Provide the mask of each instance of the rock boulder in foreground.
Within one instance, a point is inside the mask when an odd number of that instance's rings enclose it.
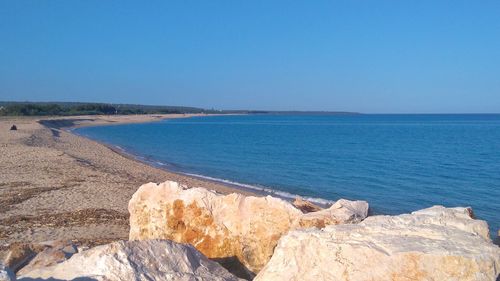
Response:
[[[470,208],[447,208],[436,206],[409,214],[394,216],[372,216],[357,224],[328,226],[322,230],[314,229],[292,231],[287,235],[281,238],[272,258],[254,280],[259,281],[299,280],[303,281],[334,280],[355,280],[359,281],[378,280],[408,280],[495,281],[500,273],[500,248],[491,243],[486,222],[472,219]]]
[[[240,280],[218,264],[206,258],[192,246],[164,240],[150,240],[146,241],[121,241],[101,246],[73,255],[70,259],[52,266],[39,268],[24,273],[18,280],[48,279],[53,280],[104,280],[108,281],[131,280],[166,280],[199,281],[232,281]]]
[[[193,245],[201,252],[207,256],[220,262],[240,276],[252,276],[252,272],[257,273],[270,259],[279,238],[291,229],[307,227],[321,227],[330,224],[359,222],[366,217],[368,209],[368,203],[361,201],[354,202],[343,200],[338,202],[328,209],[304,214],[290,203],[280,199],[269,196],[265,197],[248,197],[238,194],[220,195],[202,188],[194,188],[186,189],[175,182],[166,182],[159,185],[152,183],[141,186],[129,202],[130,222],[130,240],[161,239],[168,239]]]

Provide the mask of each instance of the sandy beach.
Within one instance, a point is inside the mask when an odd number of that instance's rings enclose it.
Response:
[[[19,117],[0,117],[0,251],[5,250],[13,242],[39,242],[55,240],[72,240],[78,243],[92,245],[101,244],[120,239],[128,239],[129,227],[127,206],[132,195],[142,183],[172,180],[191,186],[203,187],[226,194],[231,192],[248,193],[225,185],[198,179],[156,168],[121,154],[102,144],[71,133],[62,128],[129,123],[148,122],[170,118],[186,118],[193,115],[174,114],[168,115],[89,116],[41,118]],[[8,130],[14,124],[18,127],[17,131]]]

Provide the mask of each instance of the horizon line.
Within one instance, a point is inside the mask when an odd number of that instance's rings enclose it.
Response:
[[[291,109],[274,109],[270,110],[262,109],[223,109],[200,107],[196,106],[182,105],[151,104],[131,103],[103,102],[73,101],[33,101],[27,100],[23,101],[15,100],[0,100],[0,103],[18,103],[35,104],[39,103],[46,104],[72,104],[70,103],[92,104],[126,105],[168,107],[173,107],[190,108],[203,110],[224,111],[245,111],[250,113],[255,112],[257,115],[259,112],[266,113],[322,113],[329,114],[374,115],[446,115],[499,115],[500,112],[483,112],[485,113],[477,112],[367,112],[343,110],[313,110]]]

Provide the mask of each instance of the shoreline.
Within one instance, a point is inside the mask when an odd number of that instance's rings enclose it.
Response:
[[[149,159],[140,155],[139,153],[130,152],[125,149],[113,144],[101,142],[90,137],[73,132],[73,133],[96,142],[107,147],[115,152],[131,159],[171,173],[210,183],[220,184],[232,189],[236,193],[246,192],[254,196],[272,196],[291,202],[297,197],[315,204],[323,208],[327,207],[336,202],[336,200],[331,200],[323,198],[310,197],[305,195],[294,194],[269,187],[258,185],[247,184],[221,178],[215,178],[205,175],[195,174],[183,171],[179,169],[175,169],[175,165],[161,160]],[[377,215],[396,215],[418,210],[416,209],[406,212],[390,213],[386,213],[371,207],[369,210],[370,216]],[[497,229],[490,229],[491,234],[491,238],[496,239],[497,237],[496,233]],[[488,222],[485,218],[480,218],[484,220]]]
[[[229,183],[222,179],[211,178],[207,176],[192,174],[163,167],[166,165],[170,165],[172,164],[155,161],[149,161],[141,155],[135,154],[127,150],[116,145],[100,141],[78,133],[74,130],[85,127],[110,126],[132,124],[140,124],[158,122],[171,119],[185,119],[195,117],[206,117],[232,115],[237,115],[235,114],[161,114],[163,115],[157,114],[153,115],[142,115],[145,116],[150,116],[156,119],[140,120],[120,120],[120,117],[124,117],[129,115],[116,116],[119,118],[111,123],[88,123],[84,122],[56,128],[50,127],[50,124],[41,124],[50,129],[59,129],[78,137],[84,138],[103,146],[115,153],[129,160],[150,166],[150,167],[183,176],[209,183],[220,184],[232,189],[236,193],[240,193],[246,195],[262,196],[271,195],[277,195],[273,192],[262,191],[248,187],[242,186],[245,184],[233,183]],[[40,120],[41,121],[60,121],[56,119],[54,120]],[[204,187],[202,186],[188,186],[191,187]]]
[[[264,196],[269,194],[263,192],[261,193],[257,190],[247,188],[248,190],[241,186],[241,187],[236,184],[225,183],[222,179],[210,179],[204,176],[200,175],[186,173],[172,169],[163,167],[171,164],[155,161],[150,161],[141,156],[128,151],[118,146],[107,143],[82,135],[77,133],[72,130],[77,128],[70,128],[67,132],[79,137],[87,139],[105,147],[117,154],[132,161],[147,165],[153,168],[162,170],[168,172],[198,180],[226,186],[233,189],[235,193],[243,193],[241,192],[255,193],[254,196]],[[107,126],[105,125],[98,125],[101,126]],[[200,187],[198,186],[191,186],[194,187]],[[121,124],[127,124],[126,122]]]
[[[157,169],[198,180],[211,183],[223,185],[232,189],[234,193],[240,193],[245,195],[262,196],[271,196],[282,199],[286,201],[292,202],[298,197],[323,207],[327,207],[335,202],[335,200],[305,196],[300,195],[274,189],[270,187],[242,183],[220,178],[215,178],[210,176],[185,172],[174,168],[170,168],[173,164],[160,161],[161,160],[150,160],[139,154],[136,154],[116,145],[97,140],[74,131],[77,129],[85,127],[108,126],[108,124],[84,124],[86,123],[75,126],[71,126],[62,128],[61,129],[74,135],[88,139],[99,144],[124,157],[150,166]],[[194,117],[206,117],[226,115],[236,115],[234,114],[197,114],[193,115],[172,118],[168,117],[151,121],[139,122],[142,123],[159,122],[159,121],[171,119],[182,119]],[[111,126],[116,125],[133,124],[130,122],[119,122],[121,123],[109,124]]]
[[[246,190],[240,186],[184,174],[137,159],[134,155],[120,151],[111,145],[104,144],[71,131],[73,127],[48,127],[38,121],[46,120],[72,122],[79,126],[105,125],[159,121],[168,118],[186,118],[186,115],[171,115],[163,116],[111,116],[47,117],[0,117],[0,161],[2,165],[0,176],[0,259],[12,243],[34,243],[59,240],[69,240],[82,245],[99,245],[118,240],[127,240],[129,233],[129,222],[128,203],[131,197],[142,184],[149,182],[159,183],[169,180],[178,182],[189,187],[202,187],[222,194],[237,193],[248,196],[279,195],[274,192],[268,193],[250,189]],[[18,131],[10,131],[10,126],[14,125],[18,126]]]
[[[58,240],[68,240],[87,245],[98,245],[117,240],[128,239],[129,228],[128,215],[128,203],[133,193],[143,184],[150,182],[176,181],[189,187],[202,187],[222,194],[237,193],[245,195],[261,196],[255,192],[247,191],[217,182],[213,182],[192,177],[156,167],[119,152],[111,147],[62,128],[69,124],[77,126],[151,122],[172,118],[188,117],[182,115],[45,117],[0,117],[0,160],[2,167],[0,178],[0,259],[11,243],[33,243]],[[10,131],[11,125],[16,125],[18,130]],[[47,126],[47,121],[51,122],[52,126]]]

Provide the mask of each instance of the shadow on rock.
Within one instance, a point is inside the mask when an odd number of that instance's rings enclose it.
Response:
[[[236,276],[247,280],[252,280],[255,276],[254,272],[253,274],[243,263],[242,264],[236,256],[230,256],[232,257],[216,258],[209,259],[218,263],[230,272]]]

